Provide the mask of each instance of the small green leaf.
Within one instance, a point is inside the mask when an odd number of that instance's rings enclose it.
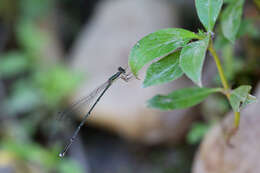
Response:
[[[196,9],[200,20],[207,31],[212,31],[214,27],[214,25],[216,21],[222,6],[223,2],[223,0],[195,0]]]
[[[255,96],[248,94],[248,95],[245,101],[242,105],[241,108],[243,108],[248,105],[253,103],[257,102],[257,100]]]
[[[23,47],[28,55],[33,58],[37,58],[39,54],[43,49],[48,41],[49,38],[46,33],[29,20],[20,20],[17,25],[16,28],[16,30],[17,40],[20,46]]]
[[[232,109],[236,112],[240,112],[240,107],[241,109],[242,105],[245,105],[249,103],[247,102],[251,102],[252,98],[249,98],[248,97],[249,93],[251,89],[251,86],[246,85],[242,85],[244,86],[241,86],[235,89],[231,92],[230,98],[230,102]],[[248,98],[248,101],[247,99]]]
[[[170,28],[166,29],[163,29],[150,34],[146,36],[136,43],[134,47],[132,49],[129,56],[129,63],[131,70],[136,77],[138,72],[145,64],[157,58],[161,58],[171,53],[178,48],[185,46],[191,39],[198,39],[199,37],[194,33],[184,29],[176,28]]]
[[[0,59],[0,77],[11,77],[20,73],[21,73],[25,71],[29,68],[29,63],[27,58],[22,52],[18,52],[12,51],[6,54],[1,56]]]
[[[207,48],[208,47],[209,37],[205,38],[205,39],[190,43],[182,49],[180,57],[180,65],[184,73],[195,83],[200,86],[202,86],[201,79],[201,74],[204,61]]]
[[[144,81],[143,86],[146,87],[153,85],[169,82],[174,80],[180,77],[183,73],[180,67],[179,66],[179,61],[180,51],[178,51],[171,54],[152,64],[147,70],[146,77]]]
[[[222,90],[219,88],[201,88],[195,87],[197,88],[186,88],[177,90],[165,96],[163,95],[159,95],[155,96],[151,99],[148,102],[148,106],[151,107],[158,108],[162,110],[167,110],[180,109],[190,107],[195,105],[201,102],[202,101],[209,95],[216,92],[220,92]]]
[[[209,124],[201,123],[196,123],[192,124],[191,130],[189,132],[187,136],[187,140],[189,144],[195,144],[199,143],[208,131],[210,127],[210,125]]]
[[[244,0],[237,0],[230,3],[228,5],[223,12],[221,16],[221,26],[223,34],[227,39],[233,43],[235,40],[240,27],[242,12],[243,8]]]

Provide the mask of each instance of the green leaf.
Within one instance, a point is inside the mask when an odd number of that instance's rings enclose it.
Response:
[[[65,173],[83,173],[83,167],[82,169],[81,165],[77,164],[79,163],[74,161],[75,160],[71,161],[65,160],[64,162],[59,165],[58,170],[60,170],[60,172]]]
[[[215,40],[214,41],[214,47],[217,51],[221,51],[224,47],[229,46],[231,44],[229,40],[228,41],[220,31],[217,35]]]
[[[0,57],[0,77],[11,77],[18,74],[23,72],[27,70],[29,65],[28,59],[26,57],[23,53],[19,52],[12,51]]]
[[[223,3],[226,4],[234,2],[236,0],[223,0]]]
[[[242,105],[241,108],[243,108],[248,105],[253,103],[257,102],[257,100],[255,96],[248,94],[248,95],[245,101]]]
[[[196,123],[192,124],[191,130],[189,132],[187,136],[187,140],[189,144],[196,144],[200,142],[204,136],[208,131],[210,127],[210,125],[203,123]]]
[[[23,47],[28,55],[30,55],[31,58],[38,58],[39,55],[40,54],[38,53],[43,51],[43,49],[48,41],[49,37],[48,38],[47,33],[42,30],[39,29],[33,22],[25,20],[21,20],[17,23],[16,30],[17,39],[19,46]]]
[[[239,38],[245,35],[247,35],[251,37],[251,38],[255,38],[260,37],[260,32],[259,28],[257,28],[254,24],[254,20],[249,18],[241,20],[240,28],[239,29],[236,37]]]
[[[171,54],[152,64],[147,70],[146,77],[144,81],[143,86],[146,87],[153,85],[169,82],[174,80],[180,77],[183,73],[180,67],[179,66],[179,61],[180,51],[178,51]]]
[[[223,2],[223,0],[195,0],[196,9],[200,20],[207,31],[212,31],[214,27],[214,25],[216,21],[222,6]]]
[[[49,13],[49,11],[53,10],[54,4],[52,0],[43,0],[45,1],[39,0],[23,0],[19,1],[19,14],[21,15],[20,17],[21,19],[32,20],[36,20],[40,17],[42,17]]]
[[[208,47],[209,37],[205,38],[205,39],[190,43],[182,49],[180,57],[180,66],[185,74],[195,83],[200,86],[202,86],[201,79],[201,74],[204,61],[207,48]]]
[[[222,90],[219,88],[201,88],[198,87],[194,88],[186,88],[177,90],[167,95],[157,95],[148,101],[148,106],[151,107],[157,108],[163,110],[167,110],[180,109],[190,107],[195,105],[201,102],[202,101],[209,95],[216,92],[220,92]]]
[[[81,75],[72,72],[68,70],[65,66],[60,65],[56,65],[58,66],[49,67],[47,71],[38,71],[40,72],[34,74],[33,78],[35,82],[36,88],[38,88],[42,96],[42,100],[41,101],[46,103],[49,107],[53,107],[57,106],[57,104],[63,97],[69,93],[78,85],[82,78]]]
[[[248,98],[249,93],[251,89],[251,86],[246,85],[242,85],[244,86],[241,86],[237,88],[232,91],[230,97],[230,101],[229,99],[232,109],[236,112],[240,112],[240,108],[242,107],[242,105],[246,106],[245,105],[251,102],[252,98]]]
[[[9,114],[26,113],[36,108],[41,104],[41,100],[37,88],[34,88],[28,80],[20,80],[16,82],[9,98],[5,101],[4,105],[5,111],[9,113]]]
[[[232,3],[228,4],[228,5],[223,12],[221,16],[221,26],[223,34],[227,39],[233,43],[235,40],[240,27],[242,12],[243,8],[244,0],[237,0]]]
[[[163,29],[150,34],[146,36],[136,43],[132,49],[129,56],[129,63],[131,70],[136,77],[138,72],[145,64],[157,58],[161,58],[171,53],[178,48],[185,46],[191,39],[198,39],[199,37],[194,33],[184,29],[176,28],[169,28],[167,29]]]

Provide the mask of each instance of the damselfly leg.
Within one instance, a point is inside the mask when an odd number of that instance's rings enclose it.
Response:
[[[128,81],[133,78],[133,74],[131,73],[127,73],[129,74],[123,74],[119,77],[126,82],[130,82]]]

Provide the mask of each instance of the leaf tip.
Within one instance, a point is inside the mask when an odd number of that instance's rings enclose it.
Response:
[[[140,77],[139,79],[137,70],[135,70],[130,64],[130,70],[136,79],[140,80]]]

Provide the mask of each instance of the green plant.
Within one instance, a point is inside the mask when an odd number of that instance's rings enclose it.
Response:
[[[157,31],[146,36],[136,43],[130,52],[129,63],[132,73],[137,77],[140,70],[148,63],[154,60],[159,60],[156,62],[152,63],[147,70],[145,79],[143,85],[145,87],[170,82],[180,77],[184,74],[200,87],[186,88],[171,92],[167,95],[157,95],[148,101],[148,106],[164,110],[170,110],[190,107],[201,102],[209,95],[215,93],[221,93],[225,95],[234,111],[234,126],[228,135],[228,139],[236,132],[239,126],[240,118],[240,110],[248,104],[256,101],[256,98],[249,94],[252,86],[242,85],[235,89],[231,89],[225,76],[223,68],[219,57],[214,47],[213,38],[214,35],[213,30],[223,4],[223,0],[195,0],[195,3],[198,16],[206,31],[199,30],[197,34],[181,28],[170,28]],[[244,0],[229,0],[225,1],[226,6],[220,17],[220,25],[221,35],[233,45],[238,36],[243,8]],[[202,86],[201,78],[203,65],[207,51],[209,51],[213,57],[215,61],[223,88],[207,88]]]
[[[187,137],[187,142],[190,144],[195,144],[199,143],[200,139],[201,140],[208,130],[210,125],[209,124],[201,123],[194,123],[191,128],[191,129],[188,134]]]
[[[15,1],[3,0],[0,9],[0,17],[3,17],[3,26],[8,26],[8,36],[12,35],[11,44],[6,41],[8,46],[4,46],[0,56],[0,81],[4,90],[4,94],[0,104],[1,113],[0,116],[0,132],[0,160],[5,157],[9,158],[8,164],[14,169],[19,168],[18,172],[32,172],[28,170],[36,167],[43,172],[53,172],[68,173],[75,172],[79,173],[84,171],[75,161],[66,159],[57,159],[57,154],[61,149],[62,146],[54,139],[55,123],[55,114],[62,101],[66,97],[78,86],[82,78],[80,74],[73,72],[64,64],[60,62],[58,57],[51,57],[46,55],[47,45],[51,42],[50,38],[52,38],[51,34],[41,25],[50,12],[49,11],[53,6],[53,1],[48,0],[44,1],[38,0],[25,0]]]

